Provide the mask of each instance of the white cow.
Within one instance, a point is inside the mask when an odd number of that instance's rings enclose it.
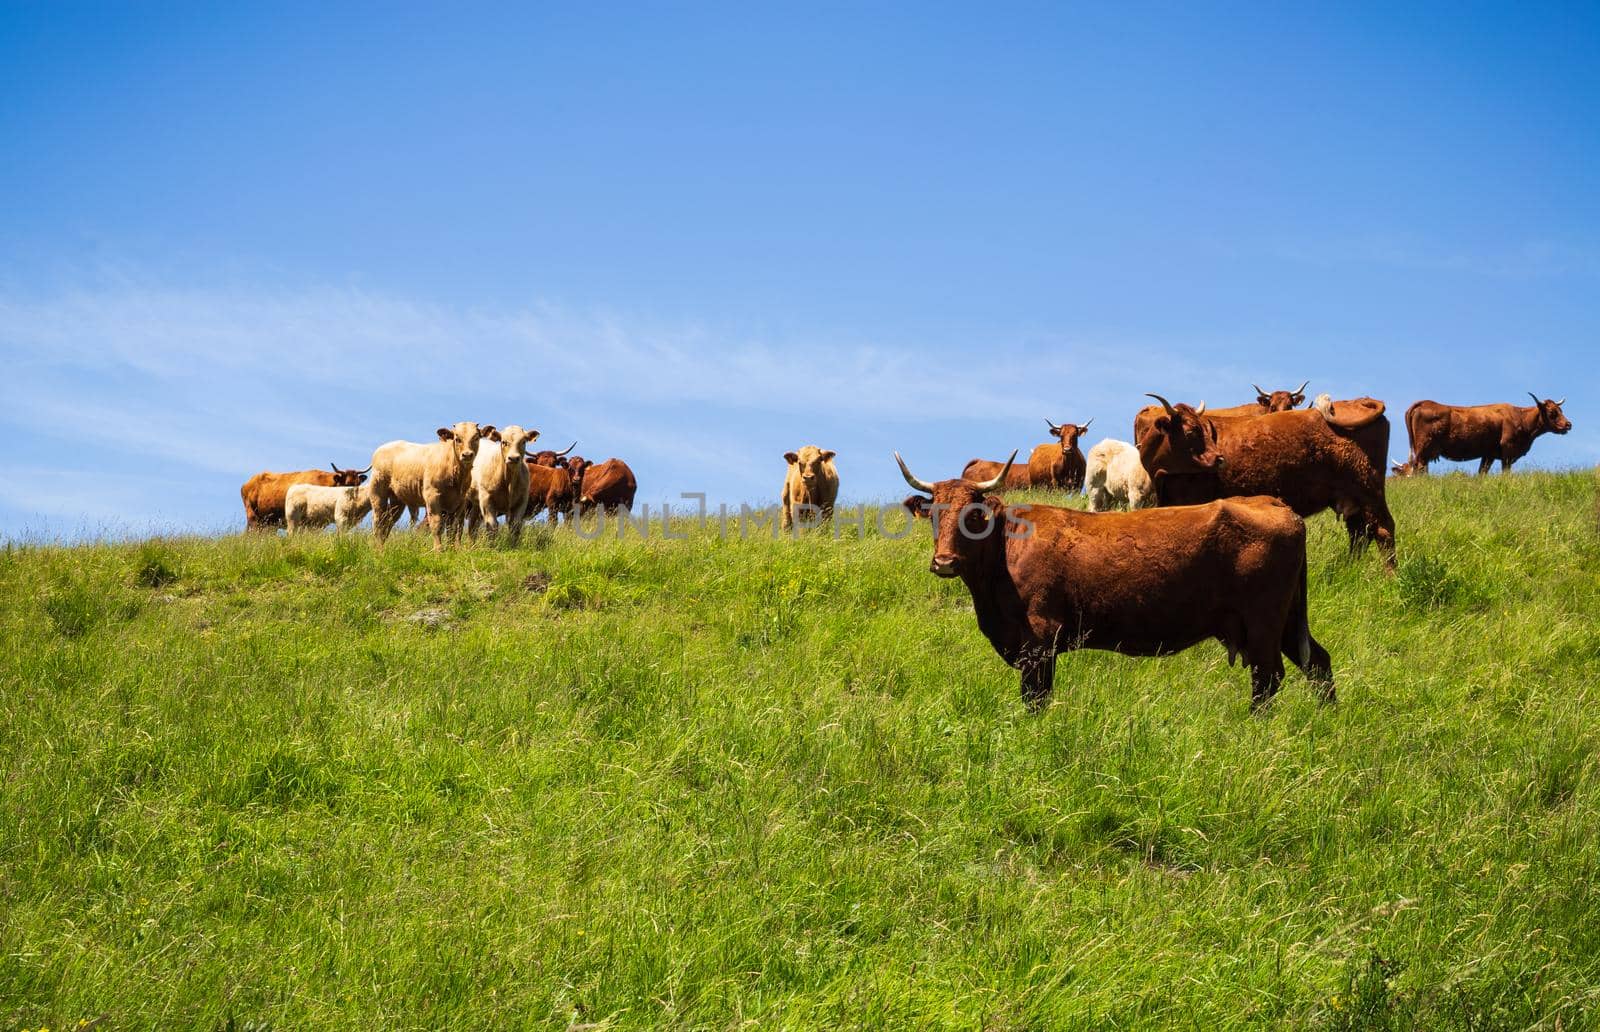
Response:
[[[476,535],[480,522],[487,522],[491,536],[496,532],[498,516],[504,515],[513,543],[519,539],[523,521],[530,500],[527,446],[537,440],[541,432],[512,425],[488,432],[488,441],[480,445],[472,469],[472,495],[468,502],[466,516],[469,533]]]
[[[341,532],[355,528],[371,509],[371,494],[369,485],[354,487],[332,487],[310,484],[296,484],[290,486],[286,496],[285,509],[288,532],[317,530],[333,524]]]
[[[442,549],[445,535],[459,541],[465,508],[472,496],[471,473],[481,438],[495,429],[491,426],[482,428],[475,422],[460,422],[451,427],[436,430],[438,441],[427,445],[393,440],[374,451],[371,482],[375,543],[381,546],[403,508],[425,507],[436,550]]]
[[[1094,446],[1087,455],[1085,481],[1089,496],[1090,512],[1103,512],[1114,508],[1140,509],[1155,505],[1156,501],[1152,483],[1140,460],[1138,450],[1128,443],[1107,438]]]

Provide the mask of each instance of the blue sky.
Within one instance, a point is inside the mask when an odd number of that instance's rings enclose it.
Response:
[[[1573,433],[1537,443],[1531,463],[1566,468],[1600,461],[1600,7],[1590,5],[917,5],[540,6],[4,4],[0,12],[0,328],[6,456],[0,484],[0,536],[228,528],[242,521],[236,487],[255,470],[366,463],[373,446],[461,419],[533,425],[592,458],[627,457],[652,503],[695,489],[731,502],[772,499],[782,484],[784,451],[808,442],[837,450],[846,497],[900,498],[892,447],[928,478],[1043,440],[1043,420],[1096,420],[1090,438],[1127,436],[1143,390],[1218,404],[1248,401],[1250,382],[1385,398],[1396,421],[1395,456],[1406,450],[1399,412],[1419,397],[1462,403],[1567,395]]]

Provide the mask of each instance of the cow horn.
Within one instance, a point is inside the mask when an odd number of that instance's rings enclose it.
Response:
[[[1556,401],[1557,408],[1564,406],[1566,400],[1563,396],[1563,398]]]
[[[1258,385],[1252,383],[1252,387],[1256,390],[1259,396],[1268,396],[1268,392],[1263,391]]]
[[[1080,427],[1080,433],[1086,432],[1088,428],[1092,423],[1094,417],[1090,417],[1092,418]]]
[[[1207,404],[1202,400],[1194,410],[1196,415],[1203,415]]]
[[[358,471],[358,475],[370,473],[372,466],[369,462],[369,466],[362,470]]]
[[[1052,422],[1046,417],[1045,421],[1052,432],[1058,431],[1060,427]]]
[[[1001,486],[1013,465],[1019,450],[1014,450],[997,476],[991,480],[985,482],[973,484],[974,489],[981,493],[985,493],[995,490]]]
[[[1542,403],[1537,395],[1533,394],[1533,392],[1528,392],[1533,399],[1535,403],[1535,408],[1542,408]]]
[[[1306,387],[1309,383],[1309,380],[1303,382],[1297,390],[1291,393],[1299,395],[1303,395]]]
[[[563,457],[570,453],[576,445],[576,441],[573,441],[566,450],[554,453],[558,457]]]
[[[908,484],[916,490],[930,494],[934,492],[932,485],[915,477],[906,465],[897,450],[894,455],[904,478]]]
[[[336,463],[330,462],[330,468],[336,473],[342,472],[339,467],[337,467]]]
[[[1146,396],[1152,397],[1161,402],[1169,416],[1176,413],[1171,403],[1161,395],[1147,392]]]

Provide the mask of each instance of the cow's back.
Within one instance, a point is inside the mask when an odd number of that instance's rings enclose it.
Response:
[[[636,479],[631,469],[621,459],[611,458],[603,462],[591,465],[585,471],[581,492],[581,501],[604,505],[619,504],[631,509],[637,489]]]
[[[1257,605],[1264,598],[1286,600],[1305,559],[1305,525],[1292,509],[1274,496],[1227,498],[1205,504],[1091,514],[1050,506],[1019,507],[1035,526],[1031,535],[1006,538],[1007,568],[1021,598],[1036,599],[1028,618],[1035,637],[1042,640],[1083,635],[1078,644],[1140,654],[1174,651],[1214,635],[1224,613]]]
[[[424,479],[429,450],[436,446],[398,440],[380,445],[372,455],[370,482],[374,500],[393,499],[407,506],[420,507],[424,506],[423,493]]]
[[[1225,418],[1215,421],[1218,433],[1217,447],[1226,460],[1216,472],[1177,474],[1151,470],[1151,476],[1164,505],[1199,504],[1215,499],[1267,496],[1283,499],[1299,515],[1308,516],[1331,506],[1353,484],[1382,498],[1384,456],[1370,442],[1336,431],[1317,410],[1295,410],[1244,418]],[[1387,444],[1387,420],[1383,419],[1381,431],[1372,431]]]

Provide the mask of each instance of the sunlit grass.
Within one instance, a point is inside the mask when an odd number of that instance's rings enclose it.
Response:
[[[1374,555],[1347,560],[1342,527],[1328,515],[1311,520],[1313,631],[1332,653],[1341,703],[1323,708],[1296,674],[1264,716],[1250,716],[1247,676],[1211,644],[1163,661],[1084,652],[1062,660],[1052,708],[1029,717],[1011,672],[978,633],[964,588],[928,575],[926,529],[902,540],[867,535],[583,541],[567,531],[531,533],[521,545],[432,554],[424,535],[399,535],[378,555],[367,537],[186,539],[72,548],[10,547],[0,557],[0,1027],[218,1028],[663,1027],[1253,1027],[1582,1028],[1600,1002],[1600,608],[1595,482],[1587,473],[1393,482],[1402,567],[1385,578]]]

